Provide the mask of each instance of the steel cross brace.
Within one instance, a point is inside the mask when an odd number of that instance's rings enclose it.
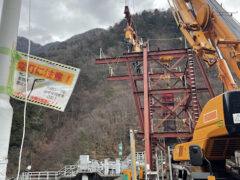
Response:
[[[175,112],[180,106],[182,104],[186,101],[189,96],[189,95],[185,96],[177,105],[178,106],[175,106],[172,110],[172,112]],[[164,122],[165,121],[166,121],[169,116],[170,118],[170,114],[166,115],[168,116],[164,116],[166,117],[159,123],[154,127],[154,131],[158,130],[156,129],[159,128]]]

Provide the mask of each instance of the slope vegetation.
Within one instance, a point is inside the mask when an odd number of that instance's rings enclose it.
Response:
[[[27,134],[24,149],[22,171],[27,165],[32,164],[32,170],[49,170],[58,169],[67,164],[72,164],[76,162],[80,154],[90,154],[92,158],[102,159],[108,157],[113,158],[118,156],[117,144],[123,141],[124,157],[129,153],[129,128],[138,129],[138,122],[134,103],[130,87],[129,82],[109,82],[104,79],[109,75],[108,73],[109,69],[108,65],[103,66],[95,65],[95,58],[99,58],[99,49],[102,48],[106,57],[116,57],[127,51],[127,46],[123,43],[124,35],[124,29],[126,26],[126,21],[122,20],[106,30],[102,29],[94,29],[82,34],[76,35],[69,39],[63,42],[55,42],[42,46],[32,42],[32,54],[55,61],[77,67],[81,69],[80,76],[67,108],[64,113],[29,104],[27,115]],[[160,39],[173,38],[181,36],[180,31],[178,30],[170,11],[163,11],[155,10],[153,11],[144,11],[140,14],[133,15],[134,20],[138,34],[145,42],[148,39]],[[14,110],[14,117],[10,144],[8,172],[9,176],[15,175],[16,171],[18,155],[22,132],[23,110],[23,103],[15,100],[11,100]],[[169,49],[182,48],[185,44],[179,40],[173,40],[169,41],[150,41],[150,50],[163,49]],[[18,49],[25,52],[27,48],[27,39],[20,37],[18,43]],[[117,67],[113,65],[115,71]]]

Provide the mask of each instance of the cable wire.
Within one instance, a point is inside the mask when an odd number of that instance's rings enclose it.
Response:
[[[21,144],[19,156],[18,168],[17,177],[16,179],[19,180],[20,173],[21,169],[21,164],[22,154],[24,142],[25,137],[26,123],[26,117],[27,103],[28,85],[28,71],[29,61],[31,46],[31,39],[30,41],[31,37],[31,0],[29,0],[29,19],[28,36],[28,49],[27,64],[25,78],[25,91],[26,95],[24,107],[24,113],[23,128],[23,132]]]

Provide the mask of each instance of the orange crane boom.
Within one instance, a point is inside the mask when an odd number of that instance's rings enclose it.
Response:
[[[208,67],[212,67],[215,63],[219,72],[219,78],[224,84],[227,91],[239,89],[232,76],[231,72],[228,67],[229,64],[239,79],[240,77],[240,48],[239,43],[240,33],[236,29],[236,28],[240,29],[240,25],[235,21],[231,18],[224,18],[218,14],[219,9],[227,15],[227,12],[214,0],[172,0],[173,6],[169,3],[171,7],[172,12],[179,27],[182,32],[197,55],[201,56],[206,63]],[[227,62],[226,64],[225,59]]]

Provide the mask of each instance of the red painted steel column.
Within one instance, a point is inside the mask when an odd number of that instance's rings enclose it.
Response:
[[[145,146],[146,162],[146,166],[147,170],[151,170],[151,154],[152,156],[151,148],[150,126],[150,120],[149,103],[149,89],[148,72],[148,65],[147,54],[147,50],[146,43],[144,43],[143,46],[143,67],[144,91],[144,132]]]
[[[200,60],[199,56],[195,55],[195,57],[197,61],[197,63],[200,69],[200,71],[207,87],[211,98],[215,97],[213,90],[208,79],[202,64]]]
[[[133,76],[131,70],[130,63],[128,62],[126,62],[126,64],[128,72],[129,77],[133,92],[134,99],[136,107],[137,114],[139,119],[141,131],[142,133],[144,130],[144,119],[143,114],[141,108],[141,102],[139,96],[138,96],[135,94],[134,93],[138,91],[136,86],[134,82]]]

